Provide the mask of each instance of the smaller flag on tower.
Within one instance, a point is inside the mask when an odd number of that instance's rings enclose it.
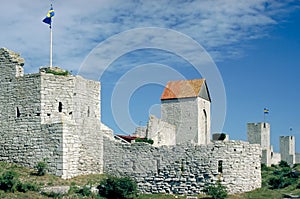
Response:
[[[54,10],[51,4],[51,7],[46,16],[43,20],[44,23],[49,24],[50,28],[51,28],[52,19],[54,16],[55,15]]]
[[[265,108],[264,109],[264,114],[269,114],[269,109]]]

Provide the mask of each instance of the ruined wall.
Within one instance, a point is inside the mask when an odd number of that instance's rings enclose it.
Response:
[[[252,190],[261,187],[261,175],[260,160],[261,148],[257,145],[251,145],[246,142],[237,141],[219,142],[213,143],[206,146],[200,145],[181,145],[169,147],[154,147],[150,145],[141,143],[129,144],[118,143],[105,138],[104,141],[104,172],[116,175],[127,175],[136,179],[138,183],[138,189],[144,193],[166,193],[189,194],[197,194],[201,192],[204,186],[215,183],[219,178],[224,186],[225,185],[230,193],[238,193]]]
[[[176,128],[175,126],[161,120],[152,115],[149,118],[148,124],[147,127],[147,134],[146,136],[154,141],[153,147],[154,146],[163,146],[163,145],[167,146],[176,145]]]
[[[161,109],[161,119],[168,123],[176,126],[176,144],[188,143],[207,144],[210,142],[210,102],[199,97],[195,98],[189,98],[166,100],[162,100]]]

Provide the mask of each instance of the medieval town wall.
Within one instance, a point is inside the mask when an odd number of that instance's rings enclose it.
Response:
[[[126,175],[135,178],[138,183],[138,189],[144,193],[166,193],[189,194],[198,194],[203,190],[204,186],[216,183],[219,179],[227,188],[230,193],[237,193],[254,190],[261,187],[261,164],[260,159],[261,153],[261,149],[259,145],[252,145],[246,142],[238,141],[219,142],[212,143],[206,146],[189,144],[173,146],[155,147],[143,143],[127,144],[116,142],[104,137],[104,173],[119,175]]]

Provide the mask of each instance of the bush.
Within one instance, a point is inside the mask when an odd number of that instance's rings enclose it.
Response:
[[[136,137],[135,142],[143,142],[148,143],[152,145],[154,142],[152,139],[144,138],[137,138]]]
[[[226,198],[228,194],[226,189],[223,185],[222,186],[220,180],[219,182],[218,180],[216,185],[212,185],[204,189],[204,193],[205,192],[209,195],[214,199],[222,199]]]
[[[99,193],[100,196],[105,197],[109,199],[132,199],[136,197],[137,193],[137,185],[135,181],[128,177],[122,177],[120,178],[112,176],[109,176],[109,177],[102,181],[98,187]]]
[[[45,161],[42,161],[38,162],[38,164],[34,167],[37,169],[37,173],[35,173],[39,176],[42,176],[46,174],[47,170],[48,167],[46,162]]]
[[[267,166],[265,165],[267,164],[261,164],[261,170],[264,171],[268,171],[269,170]]]
[[[88,186],[84,186],[84,187],[79,189],[74,192],[83,196],[91,196],[92,195],[92,191],[91,190]]]
[[[289,178],[285,178],[281,176],[279,177],[274,177],[270,178],[269,183],[269,184],[271,187],[271,189],[279,189],[287,187],[295,182],[294,181],[294,180]]]
[[[283,168],[286,167],[290,167],[288,163],[285,161],[281,160],[279,164],[279,167]]]
[[[16,185],[16,190],[20,192],[26,193],[28,191],[37,191],[39,190],[36,184],[26,183],[24,183],[18,182],[17,187]]]
[[[55,75],[62,76],[67,76],[71,74],[69,71],[58,71],[48,68],[47,68],[45,72],[48,73]]]
[[[6,192],[14,192],[16,190],[16,186],[18,182],[17,175],[15,172],[11,171],[7,171],[5,172],[4,172],[0,178],[0,190],[2,190]]]

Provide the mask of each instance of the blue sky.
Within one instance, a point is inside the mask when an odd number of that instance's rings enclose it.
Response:
[[[229,134],[232,139],[246,140],[246,122],[259,122],[263,120],[263,108],[268,107],[271,113],[266,118],[271,124],[271,141],[277,151],[280,135],[296,135],[297,152],[300,152],[300,109],[299,101],[300,95],[300,85],[297,81],[300,73],[299,65],[300,61],[300,1],[228,0],[211,1],[207,0],[156,0],[150,1],[128,0],[91,0],[87,1],[73,0],[45,0],[27,1],[12,0],[1,4],[0,23],[0,46],[19,52],[26,61],[24,68],[27,73],[37,72],[39,67],[49,64],[49,27],[41,22],[48,10],[51,1],[56,13],[53,24],[54,40],[54,64],[88,78],[102,80],[102,121],[119,133],[132,133],[135,125],[146,124],[149,113],[159,114],[159,99],[165,83],[170,80],[199,78],[202,76],[207,79],[212,95],[213,122],[212,131],[221,130]],[[226,115],[223,129],[222,117],[226,109]],[[227,96],[223,100],[223,85]],[[218,80],[222,80],[222,86]]]

